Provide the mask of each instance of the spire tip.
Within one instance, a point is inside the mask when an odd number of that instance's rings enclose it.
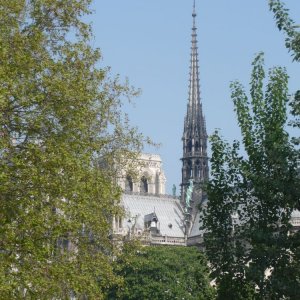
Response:
[[[194,0],[193,5],[193,11],[192,15],[194,19],[196,17],[196,13],[195,0]]]
[[[193,19],[193,29],[196,29],[195,21],[197,14],[196,13],[195,2],[197,1],[194,0],[193,5],[193,11],[192,15]]]

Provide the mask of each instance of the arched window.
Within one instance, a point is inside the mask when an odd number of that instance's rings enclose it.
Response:
[[[197,153],[200,149],[199,143],[200,142],[196,141],[195,146],[195,150]]]
[[[195,173],[195,178],[200,178],[201,173],[200,175],[201,170],[199,169],[201,169],[200,166],[200,162],[198,159],[195,164],[195,171],[194,175]]]
[[[188,152],[191,152],[192,150],[192,142],[193,141],[189,140],[187,147]]]
[[[144,175],[141,179],[140,184],[140,192],[143,193],[148,193],[148,181],[146,177]]]
[[[190,178],[193,178],[193,173],[192,162],[190,161],[188,161],[187,174],[189,175],[186,177]]]
[[[131,176],[127,176],[126,178],[125,185],[125,191],[128,192],[132,192],[133,190],[133,183],[132,178]]]

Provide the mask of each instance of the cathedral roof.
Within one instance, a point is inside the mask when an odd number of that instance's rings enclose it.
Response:
[[[156,215],[159,224],[160,234],[164,236],[165,235],[171,237],[184,237],[184,228],[183,223],[184,217],[182,208],[179,200],[170,196],[162,196],[164,195],[156,196],[152,195],[130,194],[124,194],[122,197],[122,203],[124,207],[127,214],[127,218],[136,218],[136,228],[144,229],[145,216],[149,216],[152,213]]]
[[[291,215],[292,218],[300,218],[300,211],[298,210],[294,210]]]

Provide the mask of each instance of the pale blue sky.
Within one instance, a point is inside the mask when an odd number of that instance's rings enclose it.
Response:
[[[111,66],[113,74],[120,74],[121,78],[128,77],[132,85],[142,89],[142,94],[136,101],[136,106],[128,110],[132,124],[137,125],[142,133],[149,136],[156,142],[163,143],[159,150],[146,149],[147,152],[159,153],[163,160],[167,181],[167,192],[171,194],[171,187],[174,182],[178,187],[181,179],[181,168],[182,144],[181,139],[188,95],[188,80],[192,17],[192,0],[95,0],[93,7],[96,12],[89,18],[92,22],[95,36],[94,46],[101,49],[103,57],[102,65]],[[284,46],[284,35],[277,30],[272,14],[268,10],[267,0],[196,0],[201,93],[208,134],[212,133],[215,128],[220,128],[223,135],[229,141],[241,137],[231,102],[229,85],[232,80],[239,79],[248,88],[252,60],[257,52],[265,51],[266,68],[278,65],[285,66],[290,76],[290,92],[300,88],[300,64],[292,63],[291,57]],[[286,0],[285,2],[290,9],[292,17],[300,25],[300,0]]]

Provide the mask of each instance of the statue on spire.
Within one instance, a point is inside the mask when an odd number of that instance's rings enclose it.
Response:
[[[189,181],[189,186],[186,192],[186,207],[185,209],[187,213],[189,206],[190,208],[190,202],[192,197],[193,187],[194,187],[193,185],[193,181],[191,178]]]

